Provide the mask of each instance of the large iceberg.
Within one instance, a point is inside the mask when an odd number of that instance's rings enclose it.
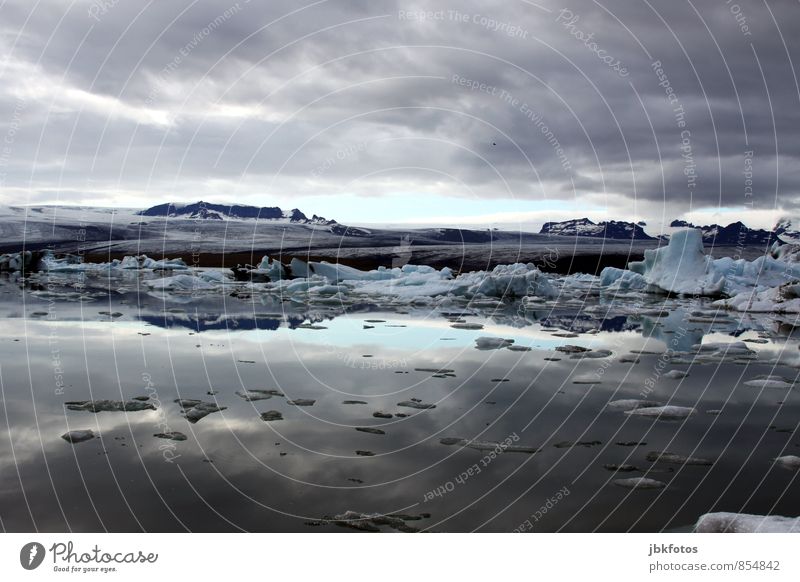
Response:
[[[782,301],[766,291],[786,284],[800,281],[800,263],[785,260],[790,254],[773,252],[774,256],[764,255],[752,261],[727,257],[715,259],[703,252],[702,232],[697,229],[684,229],[674,233],[666,247],[644,250],[644,260],[631,262],[627,271],[614,268],[605,268],[600,277],[600,286],[605,290],[639,290],[686,295],[728,298],[740,295],[735,301],[721,303],[720,306],[742,310],[773,311],[770,304]],[[794,288],[784,286],[782,293],[785,298],[793,299]],[[795,311],[799,308],[791,302],[783,306],[785,311]]]
[[[646,283],[662,291],[685,295],[722,295],[725,285],[725,277],[715,269],[713,259],[703,253],[702,232],[697,229],[688,229],[675,232],[666,247],[644,250],[644,261],[628,263],[629,270],[642,275]]]

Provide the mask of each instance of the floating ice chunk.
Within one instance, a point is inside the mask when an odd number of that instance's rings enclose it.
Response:
[[[330,523],[342,527],[369,532],[381,532],[380,528],[385,526],[398,531],[405,532],[416,532],[420,530],[406,524],[406,521],[414,521],[431,516],[427,513],[418,515],[392,514],[366,513],[361,513],[353,511],[346,511],[345,513],[329,517],[325,517],[319,522],[324,523]]]
[[[200,400],[192,399],[176,399],[175,402],[180,406],[185,417],[190,423],[195,423],[211,413],[222,411],[227,409],[227,407],[221,407],[214,403],[204,402]]]
[[[671,379],[681,379],[686,377],[689,375],[688,372],[677,370],[672,370],[662,375],[666,378]]]
[[[628,411],[643,408],[651,407],[651,408],[664,406],[664,404],[660,402],[647,400],[635,399],[620,399],[608,403],[607,408],[617,411]]]
[[[757,388],[762,388],[791,389],[794,384],[791,380],[781,376],[771,375],[766,375],[762,376],[759,376],[751,380],[744,382],[745,386]]]
[[[607,470],[615,472],[630,472],[639,471],[638,467],[634,465],[626,464],[604,464],[603,467]]]
[[[249,402],[269,399],[274,396],[284,396],[284,394],[277,390],[258,390],[260,389],[252,390],[246,389],[244,390],[236,391],[235,394],[240,397]]]
[[[595,374],[588,374],[584,375],[580,375],[573,378],[572,381],[573,384],[601,384],[602,380]]]
[[[230,277],[225,271],[219,270],[204,270],[199,272],[197,276],[201,279],[209,283],[222,284],[230,281]]]
[[[287,404],[297,406],[313,406],[317,400],[311,399],[298,398],[300,399],[287,400]]]
[[[152,280],[145,280],[144,284],[153,290],[168,291],[207,291],[216,289],[217,286],[200,277],[184,274]]]
[[[480,330],[484,327],[482,324],[476,323],[462,322],[464,323],[453,323],[450,327],[455,329],[472,330]]]
[[[775,459],[775,463],[785,468],[792,470],[800,470],[800,457],[793,455],[785,455],[787,456],[782,456]]]
[[[289,267],[293,277],[304,278],[310,277],[310,272],[307,263],[297,258],[293,258],[290,263]]]
[[[595,350],[587,351],[575,353],[570,356],[571,359],[600,359],[609,357],[613,355],[613,353],[611,350],[603,349],[599,349]]]
[[[783,533],[800,532],[800,517],[796,518],[777,516],[764,516],[748,514],[721,512],[704,514],[698,520],[694,530],[698,533]]]
[[[85,401],[71,401],[65,403],[66,408],[73,411],[86,411],[96,413],[108,411],[121,411],[130,412],[146,410],[156,410],[155,404],[138,400],[120,401],[101,399],[103,400]]]
[[[152,436],[158,438],[171,440],[178,441],[186,441],[187,437],[184,433],[177,431],[169,431],[171,432],[157,433]]]
[[[270,261],[269,256],[263,256],[258,268],[252,272],[253,274],[266,276],[271,281],[278,281],[286,278],[286,271],[282,263],[274,259]]]
[[[549,279],[532,264],[517,263],[509,265],[498,265],[490,272],[472,273],[459,276],[456,281],[462,279],[467,280],[476,279],[469,287],[468,294],[473,295],[480,294],[493,297],[523,297],[527,296],[550,297],[556,297],[558,294]]]
[[[632,489],[642,489],[644,490],[659,489],[666,487],[666,483],[653,479],[642,477],[632,477],[634,478],[618,479],[613,481],[612,483],[617,486]]]
[[[515,340],[493,337],[480,337],[475,340],[477,350],[493,350],[505,348],[513,345]]]
[[[276,421],[283,420],[283,416],[281,412],[274,410],[269,411],[265,412],[260,415],[261,420],[266,421]]]
[[[537,453],[541,450],[536,447],[525,446],[508,444],[507,442],[482,441],[450,437],[445,437],[440,439],[440,443],[448,446],[457,445],[481,451],[512,452],[531,454]]]
[[[432,409],[437,407],[433,404],[427,404],[420,402],[415,401],[417,400],[410,400],[408,401],[403,401],[398,403],[397,406],[418,409]]]
[[[709,466],[713,464],[713,461],[702,458],[686,456],[668,452],[664,452],[652,451],[647,454],[646,459],[650,462],[660,462],[672,464]]]
[[[584,347],[570,344],[567,344],[562,346],[556,347],[555,350],[564,353],[575,354],[588,352],[592,349]]]
[[[372,427],[356,427],[355,430],[361,432],[378,435],[384,435],[387,433],[381,429],[376,428]]]
[[[625,414],[630,415],[649,417],[660,419],[677,419],[686,418],[696,413],[695,408],[668,405],[666,406],[638,408],[631,410],[625,411]]]
[[[604,288],[604,291],[617,291],[642,290],[646,288],[648,284],[644,276],[630,270],[625,270],[613,267],[605,267],[600,275],[600,286]]]
[[[85,430],[75,430],[67,432],[60,437],[70,443],[75,444],[87,441],[92,439],[97,436],[92,430],[89,429]]]

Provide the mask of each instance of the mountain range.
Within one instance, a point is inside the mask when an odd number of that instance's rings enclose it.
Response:
[[[229,205],[201,202],[185,204],[167,203],[154,206],[136,213],[141,216],[152,217],[163,217],[204,220],[249,219],[287,221],[291,223],[304,224],[335,225],[337,221],[314,215],[310,219],[297,208],[285,212],[279,207],[258,207],[246,205]]]

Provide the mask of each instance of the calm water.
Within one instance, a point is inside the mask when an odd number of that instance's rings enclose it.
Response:
[[[758,389],[742,383],[762,373],[797,378],[800,353],[791,322],[767,317],[726,317],[713,323],[690,312],[710,309],[708,304],[631,297],[605,303],[590,291],[572,293],[561,302],[526,310],[518,304],[424,306],[376,305],[361,298],[344,305],[322,302],[310,305],[240,290],[201,297],[150,295],[133,273],[110,281],[92,277],[80,288],[73,277],[51,278],[47,287],[4,278],[0,286],[0,386],[3,402],[0,443],[0,523],[5,531],[346,531],[319,519],[346,512],[430,514],[408,525],[432,531],[512,531],[529,519],[534,531],[666,531],[690,527],[703,512],[726,511],[794,516],[800,514],[800,489],[796,473],[773,465],[775,456],[799,453],[797,390]],[[691,365],[663,364],[664,350],[690,350],[695,343],[743,340],[768,341],[747,344],[759,357],[749,362],[725,361]],[[605,409],[609,400],[642,398],[697,408],[697,414],[674,422],[634,417]],[[147,395],[157,410],[88,412],[66,409],[65,402],[103,399],[126,400]],[[515,440],[514,444],[540,448],[537,454],[507,452],[486,460],[488,452],[439,442],[448,437],[489,441]],[[616,473],[603,468],[609,463],[634,465],[668,486],[659,490],[631,490],[612,485],[614,479],[642,476],[644,472]],[[645,459],[649,451],[666,451],[715,460],[713,466],[654,465]],[[197,399],[227,407],[192,424],[183,417],[175,399]],[[476,350],[476,337],[509,338],[532,351]],[[567,344],[612,351],[610,358],[575,359],[554,349]],[[73,445],[60,438],[67,430],[92,429],[101,437]],[[235,394],[242,390],[278,390],[286,396],[248,402]],[[166,431],[181,431],[188,439],[180,442],[153,437]],[[482,330],[452,328],[460,313],[465,322],[483,324]],[[662,376],[671,368],[690,371],[682,381]],[[436,408],[418,409],[397,406],[413,398]],[[270,409],[282,413],[283,420],[266,422],[259,416]],[[290,406],[292,399],[314,399],[313,406]],[[637,363],[619,362],[644,348]],[[579,334],[571,339],[553,335],[569,329]],[[376,427],[386,434],[356,431],[356,427]],[[564,441],[585,442],[586,446],[553,446]],[[616,445],[633,440],[648,443],[638,447]],[[659,318],[653,310],[664,307],[671,315]],[[409,416],[373,417],[375,411]],[[418,369],[453,370],[443,375]],[[602,383],[576,385],[575,378]]]

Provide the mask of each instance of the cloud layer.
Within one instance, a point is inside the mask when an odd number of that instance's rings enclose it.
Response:
[[[496,215],[514,214],[521,200],[529,218],[530,201],[542,201],[541,220],[584,208],[611,218],[660,220],[723,210],[725,216],[761,224],[799,207],[800,90],[794,64],[799,62],[800,8],[796,2],[717,1],[713,2],[461,1],[457,3],[335,0],[311,2],[125,2],[120,0],[48,1],[5,2],[0,9],[0,203],[78,203],[140,207],[169,200],[203,199],[300,206],[315,213],[314,200],[347,200],[335,218],[359,217],[358,200],[384,210],[389,221],[409,198],[425,196],[440,202],[457,221],[459,200],[497,200]]]

